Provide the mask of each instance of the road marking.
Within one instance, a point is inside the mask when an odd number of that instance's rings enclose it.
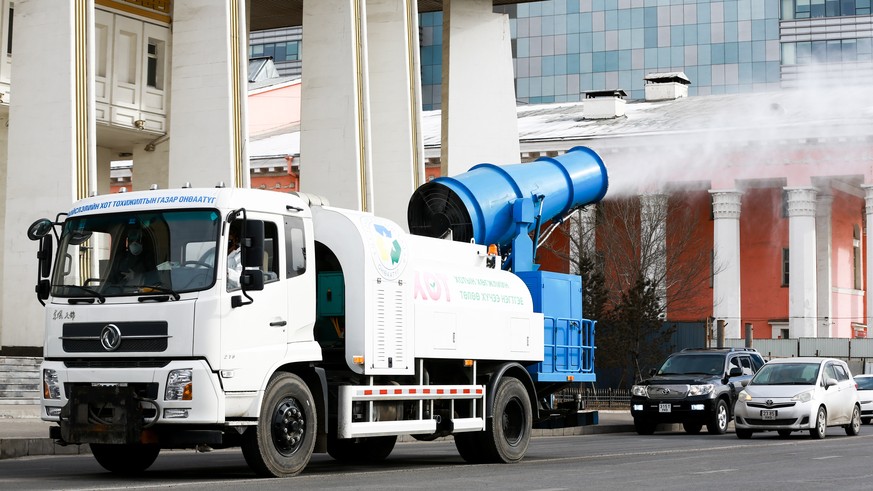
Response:
[[[715,470],[696,472],[692,474],[696,474],[701,475],[706,474],[725,473],[738,471],[738,469],[718,469],[720,470]]]
[[[813,458],[813,460],[825,460],[829,459],[840,458],[840,456],[833,455],[835,456],[826,456]]]

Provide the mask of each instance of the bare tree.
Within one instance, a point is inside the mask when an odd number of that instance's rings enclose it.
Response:
[[[559,240],[555,243],[570,243],[564,251],[551,249],[552,253],[569,261],[571,271],[583,276],[585,316],[597,319],[598,367],[618,369],[623,384],[641,376],[641,371],[660,362],[673,347],[669,343],[675,328],[668,323],[670,316],[704,319],[712,305],[709,287],[713,264],[710,246],[700,231],[707,217],[680,194],[609,200],[596,205],[596,213],[586,212],[574,214],[561,229],[567,236],[565,241]]]

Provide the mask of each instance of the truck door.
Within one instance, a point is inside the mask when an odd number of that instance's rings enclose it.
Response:
[[[248,219],[264,220],[264,255],[262,267],[264,274],[264,290],[248,292],[254,302],[233,309],[231,305],[231,297],[243,294],[239,288],[226,282],[221,302],[222,322],[221,370],[233,376],[224,378],[226,391],[255,390],[259,388],[268,372],[286,353],[287,333],[287,283],[279,272],[279,254],[280,237],[281,217],[259,214],[249,212]],[[227,276],[224,266],[218,272]]]

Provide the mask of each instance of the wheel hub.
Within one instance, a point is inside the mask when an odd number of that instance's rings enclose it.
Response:
[[[279,402],[275,409],[271,424],[272,428],[272,436],[273,442],[279,453],[285,456],[289,456],[295,453],[299,449],[302,442],[306,426],[305,415],[296,400],[291,398],[287,398]]]

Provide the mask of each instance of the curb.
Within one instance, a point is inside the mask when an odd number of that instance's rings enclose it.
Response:
[[[57,444],[52,440],[47,438],[10,437],[12,438],[0,438],[0,460],[32,456],[61,455],[69,455],[90,454],[90,448],[86,445],[76,445],[62,446]]]

